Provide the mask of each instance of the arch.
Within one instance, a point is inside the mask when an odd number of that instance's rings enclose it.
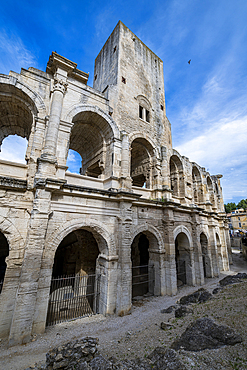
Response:
[[[193,192],[194,202],[199,204],[203,202],[203,192],[202,181],[202,177],[201,173],[200,168],[196,163],[193,163],[192,166],[192,176],[193,188]]]
[[[183,233],[187,236],[189,241],[190,249],[192,249],[192,238],[191,234],[187,228],[183,225],[180,225],[176,227],[173,232],[174,240],[175,240],[178,235],[178,234]]]
[[[152,188],[154,179],[154,167],[156,163],[157,159],[155,155],[155,148],[151,144],[149,140],[142,136],[137,137],[131,141],[131,164],[130,175],[132,179],[133,186]]]
[[[131,147],[132,142],[137,139],[145,139],[148,144],[148,147],[152,150],[150,150],[153,154],[154,157],[155,155],[157,159],[160,159],[160,153],[158,149],[150,137],[145,133],[137,131],[135,131],[129,135],[129,144]]]
[[[80,104],[78,105],[74,105],[65,115],[65,121],[73,123],[72,122],[74,117],[80,113],[87,112],[95,113],[104,119],[109,125],[110,126],[113,133],[114,138],[116,138],[120,140],[120,132],[114,120],[106,113],[101,109],[98,107],[88,105]]]
[[[184,197],[185,193],[184,171],[182,160],[180,155],[174,154],[170,157],[169,163],[170,175],[170,186],[172,191],[173,189],[173,195],[179,197]]]
[[[159,231],[154,226],[150,225],[148,223],[144,223],[146,224],[141,225],[137,228],[135,230],[132,234],[131,239],[131,245],[138,234],[142,233],[150,237],[150,234],[154,237],[156,238],[159,249],[159,252],[164,253],[166,253],[163,239]]]
[[[215,235],[217,250],[217,257],[219,269],[221,272],[224,268],[223,264],[222,247],[221,240],[219,235],[217,231],[215,234]]]
[[[18,259],[23,258],[24,254],[24,241],[20,233],[16,227],[11,221],[7,219],[2,216],[0,216],[0,232],[2,232],[6,238],[8,242],[9,246],[9,256],[7,260],[8,262],[11,259],[16,260],[16,251],[19,250],[19,252]]]
[[[114,139],[120,135],[114,121],[100,109],[95,107],[80,105],[73,108],[68,117],[72,122],[70,136],[70,142],[68,148],[73,150],[80,154],[82,160],[81,165],[80,174],[101,179],[108,177],[110,177],[113,171],[113,166],[116,160]]]
[[[5,93],[11,95],[15,87],[19,91],[19,95],[21,95],[20,92],[29,97],[30,101],[29,104],[32,108],[35,115],[39,115],[45,117],[46,113],[47,113],[45,104],[41,96],[27,85],[21,82],[16,78],[12,76],[4,75],[0,75],[0,85],[4,86],[6,90]]]
[[[80,229],[84,229],[88,231],[92,232],[93,235],[98,244],[99,248],[101,254],[105,256],[111,256],[116,254],[115,244],[112,236],[110,235],[101,222],[95,220],[75,219],[77,220],[72,220],[66,223],[56,230],[48,239],[45,245],[44,259],[47,255],[50,261],[52,259],[51,263],[53,263],[55,253],[59,245],[66,236],[72,232]]]
[[[174,233],[175,255],[176,270],[177,284],[178,287],[184,284],[193,285],[195,281],[194,260],[190,234],[186,228],[182,226],[182,227],[176,229]]]
[[[201,232],[200,235],[200,242],[202,255],[203,269],[204,277],[212,277],[211,259],[209,254],[208,245],[208,238],[204,232]]]
[[[209,201],[211,202],[213,207],[215,207],[215,191],[214,182],[209,174],[208,174],[206,178],[207,187],[207,191],[209,196]]]

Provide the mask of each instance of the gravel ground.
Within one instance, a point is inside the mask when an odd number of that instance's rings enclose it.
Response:
[[[206,303],[190,305],[193,309],[193,314],[180,319],[175,319],[174,314],[162,314],[160,310],[171,306],[181,297],[193,292],[200,287],[183,286],[175,297],[147,297],[135,303],[130,314],[123,317],[113,316],[105,317],[101,315],[97,315],[59,324],[48,328],[44,334],[33,337],[32,342],[24,345],[8,348],[7,343],[2,340],[0,346],[0,370],[23,370],[35,363],[44,363],[46,354],[50,349],[75,339],[87,336],[99,337],[98,349],[103,356],[109,357],[113,356],[119,360],[128,358],[145,357],[157,346],[164,346],[169,347],[172,341],[180,335],[191,322],[198,318],[207,316],[212,318],[219,323],[228,325],[236,330],[243,338],[243,343],[230,347],[225,347],[215,350],[207,350],[199,352],[179,352],[181,357],[184,357],[190,369],[215,370],[222,369],[247,369],[247,285],[247,281],[226,287]],[[231,275],[240,272],[247,272],[247,261],[243,260],[242,256],[236,249],[233,254],[234,263],[231,267],[231,271],[221,274],[219,278],[207,279],[204,288],[211,292],[218,286],[218,281],[227,275]],[[162,321],[172,323],[172,328],[168,330],[162,330],[159,325]]]

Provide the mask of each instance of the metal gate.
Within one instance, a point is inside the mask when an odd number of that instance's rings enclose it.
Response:
[[[152,293],[153,295],[154,281],[154,266],[150,267],[149,265],[143,265],[141,266],[136,266],[132,267],[132,297],[141,296],[142,296],[147,293]]]
[[[75,276],[65,276],[57,278],[52,278],[51,283],[46,326],[49,326],[61,322],[81,317],[98,313],[99,305],[100,283],[100,275],[77,275]]]
[[[176,263],[177,277],[177,281],[178,281],[181,283],[177,285],[182,285],[187,283],[186,278],[186,261],[182,260],[183,261],[177,260]]]

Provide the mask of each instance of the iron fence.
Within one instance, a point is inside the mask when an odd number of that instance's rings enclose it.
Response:
[[[100,281],[100,275],[77,275],[75,276],[65,276],[57,278],[53,278],[51,281],[50,293],[47,317],[47,326],[53,325],[57,323],[81,317],[98,313],[99,305]]]
[[[151,293],[153,292],[154,282],[154,266],[150,267],[149,265],[142,265],[140,266],[136,266],[132,267],[132,297],[139,296],[141,296],[147,293]]]
[[[176,261],[177,278],[181,283],[179,284],[186,284],[186,261],[178,261],[180,260]]]

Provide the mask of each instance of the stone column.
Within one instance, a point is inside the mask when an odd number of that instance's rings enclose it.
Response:
[[[117,314],[122,316],[130,311],[132,302],[132,273],[131,250],[131,246],[132,240],[131,236],[132,222],[132,216],[131,203],[123,201],[120,205],[121,218],[119,224],[119,263],[119,273],[117,295]]]
[[[174,219],[173,210],[165,207],[164,212],[164,238],[166,251],[164,263],[166,272],[166,294],[171,296],[177,294],[177,276],[175,256],[175,243],[173,234],[174,224]]]
[[[218,254],[217,245],[215,237],[215,231],[213,225],[209,225],[209,244],[211,252],[212,260],[212,269],[213,269],[212,273],[214,277],[218,277],[219,275],[219,271]]]
[[[122,188],[126,190],[131,190],[132,185],[132,181],[130,175],[130,156],[129,139],[127,133],[124,131],[122,131],[122,141],[121,160],[121,188]]]
[[[39,168],[38,172],[43,175],[54,176],[55,174],[55,170],[54,165],[57,164],[56,152],[59,127],[62,110],[63,103],[63,99],[65,92],[67,88],[67,73],[59,68],[57,68],[57,71],[54,77],[54,84],[50,111],[50,115],[47,129],[44,148],[40,158],[39,159]],[[53,165],[51,169],[50,163]]]
[[[117,268],[118,260],[118,256],[108,256],[100,254],[98,258],[96,273],[97,275],[100,274],[99,293],[99,313],[105,315],[114,313],[116,308],[117,286],[117,277],[118,273]]]
[[[58,133],[63,102],[63,97],[66,90],[67,84],[65,80],[59,79],[58,74],[54,78],[54,84],[52,100],[51,105],[50,116],[46,136],[44,149],[42,157],[49,157],[52,159],[56,159],[56,152]]]
[[[194,263],[195,277],[195,281],[196,285],[203,285],[204,283],[204,273],[203,262],[202,251],[200,241],[199,227],[200,225],[200,218],[198,214],[194,213],[191,218],[192,220],[191,226],[192,228],[192,237],[194,256]]]

